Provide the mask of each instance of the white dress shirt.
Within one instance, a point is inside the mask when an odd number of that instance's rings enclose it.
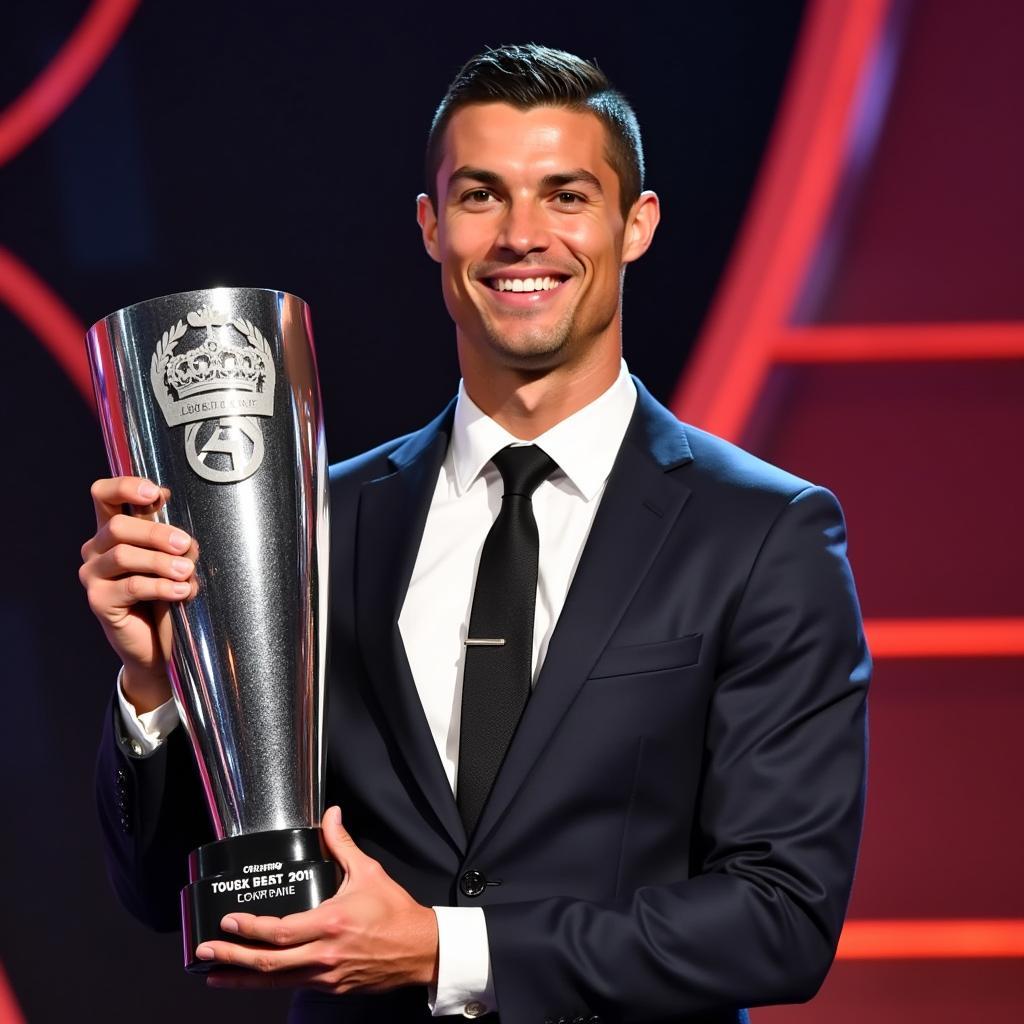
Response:
[[[451,441],[436,483],[412,576],[399,619],[400,631],[424,713],[452,789],[456,788],[464,647],[478,562],[485,538],[501,506],[502,479],[490,459],[509,444],[533,443],[545,451],[559,467],[532,495],[539,536],[539,565],[533,651],[533,680],[538,675],[636,401],[635,386],[623,361],[616,382],[594,401],[528,443],[514,437],[477,407],[460,382]],[[479,907],[434,907],[439,933],[438,986],[430,1002],[434,1016],[464,1013],[468,1018],[496,1009],[484,912]],[[127,736],[147,752],[156,748],[178,721],[173,701],[139,717],[117,688]]]

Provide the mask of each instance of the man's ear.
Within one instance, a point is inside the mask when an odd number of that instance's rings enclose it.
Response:
[[[622,258],[623,263],[633,262],[645,253],[649,247],[660,219],[660,202],[655,192],[648,190],[642,192],[634,204],[627,219],[624,238]]]
[[[441,259],[437,236],[438,232],[438,222],[433,202],[428,195],[422,193],[417,196],[417,222],[421,230],[424,246],[431,258],[440,263]]]

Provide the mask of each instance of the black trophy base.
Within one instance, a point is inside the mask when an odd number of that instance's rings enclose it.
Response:
[[[239,941],[238,936],[221,930],[220,921],[227,913],[242,912],[259,915],[283,916],[312,909],[337,892],[340,881],[339,866],[326,855],[320,827],[311,827],[259,832],[223,839],[203,846],[192,852],[189,858],[189,883],[181,893],[185,969],[192,972],[206,972],[215,964],[195,958],[196,946],[207,940]]]

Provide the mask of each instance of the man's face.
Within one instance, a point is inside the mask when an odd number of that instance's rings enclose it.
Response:
[[[460,346],[470,345],[483,357],[522,369],[547,369],[586,352],[600,343],[619,345],[619,316],[622,267],[647,247],[624,242],[627,226],[620,209],[619,180],[605,156],[606,130],[594,114],[550,106],[519,110],[501,102],[466,106],[453,115],[445,132],[442,162],[437,175],[437,215],[426,197],[420,197],[419,218],[428,252],[441,264],[444,299],[456,326]]]

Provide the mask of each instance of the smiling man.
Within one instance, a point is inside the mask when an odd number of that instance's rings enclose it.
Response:
[[[428,175],[436,187],[418,200],[418,217],[428,252],[442,265],[442,290],[454,324],[463,379],[475,381],[474,399],[490,410],[496,400],[512,414],[522,405],[524,377],[543,382],[534,391],[545,400],[530,404],[530,438],[597,398],[617,377],[621,355],[621,297],[624,266],[647,251],[659,219],[658,197],[652,192],[640,192],[642,160],[635,118],[622,99],[606,94],[604,104],[570,107],[499,102],[442,108],[428,150]],[[627,131],[635,145],[628,157],[616,157],[610,146],[608,120],[595,113],[610,106],[617,112],[616,129]],[[537,421],[538,405],[551,406]],[[621,176],[611,161],[629,168]]]
[[[457,396],[429,426],[332,468],[332,646],[326,790],[333,804],[323,820],[328,845],[347,873],[340,891],[318,909],[282,920],[237,913],[221,923],[239,941],[206,943],[198,955],[242,970],[212,972],[215,986],[299,986],[293,1020],[404,1021],[497,1015],[508,1024],[551,1021],[739,1022],[749,1005],[809,999],[830,967],[849,894],[863,808],[865,699],[870,666],[847,560],[842,514],[832,495],[677,419],[650,396],[622,363],[622,290],[625,267],[648,250],[660,217],[657,196],[644,190],[640,136],[632,110],[594,66],[569,54],[531,45],[486,51],[463,67],[440,106],[427,145],[427,190],[416,206],[425,249],[438,264],[463,376]],[[187,535],[119,513],[126,502],[147,510],[158,494],[149,482],[122,478],[94,484],[98,532],[83,548],[82,581],[124,668],[101,750],[98,784],[113,879],[126,905],[155,927],[175,927],[187,852],[211,838],[199,783],[168,694],[167,641],[137,611],[142,600],[181,600],[198,554]]]

